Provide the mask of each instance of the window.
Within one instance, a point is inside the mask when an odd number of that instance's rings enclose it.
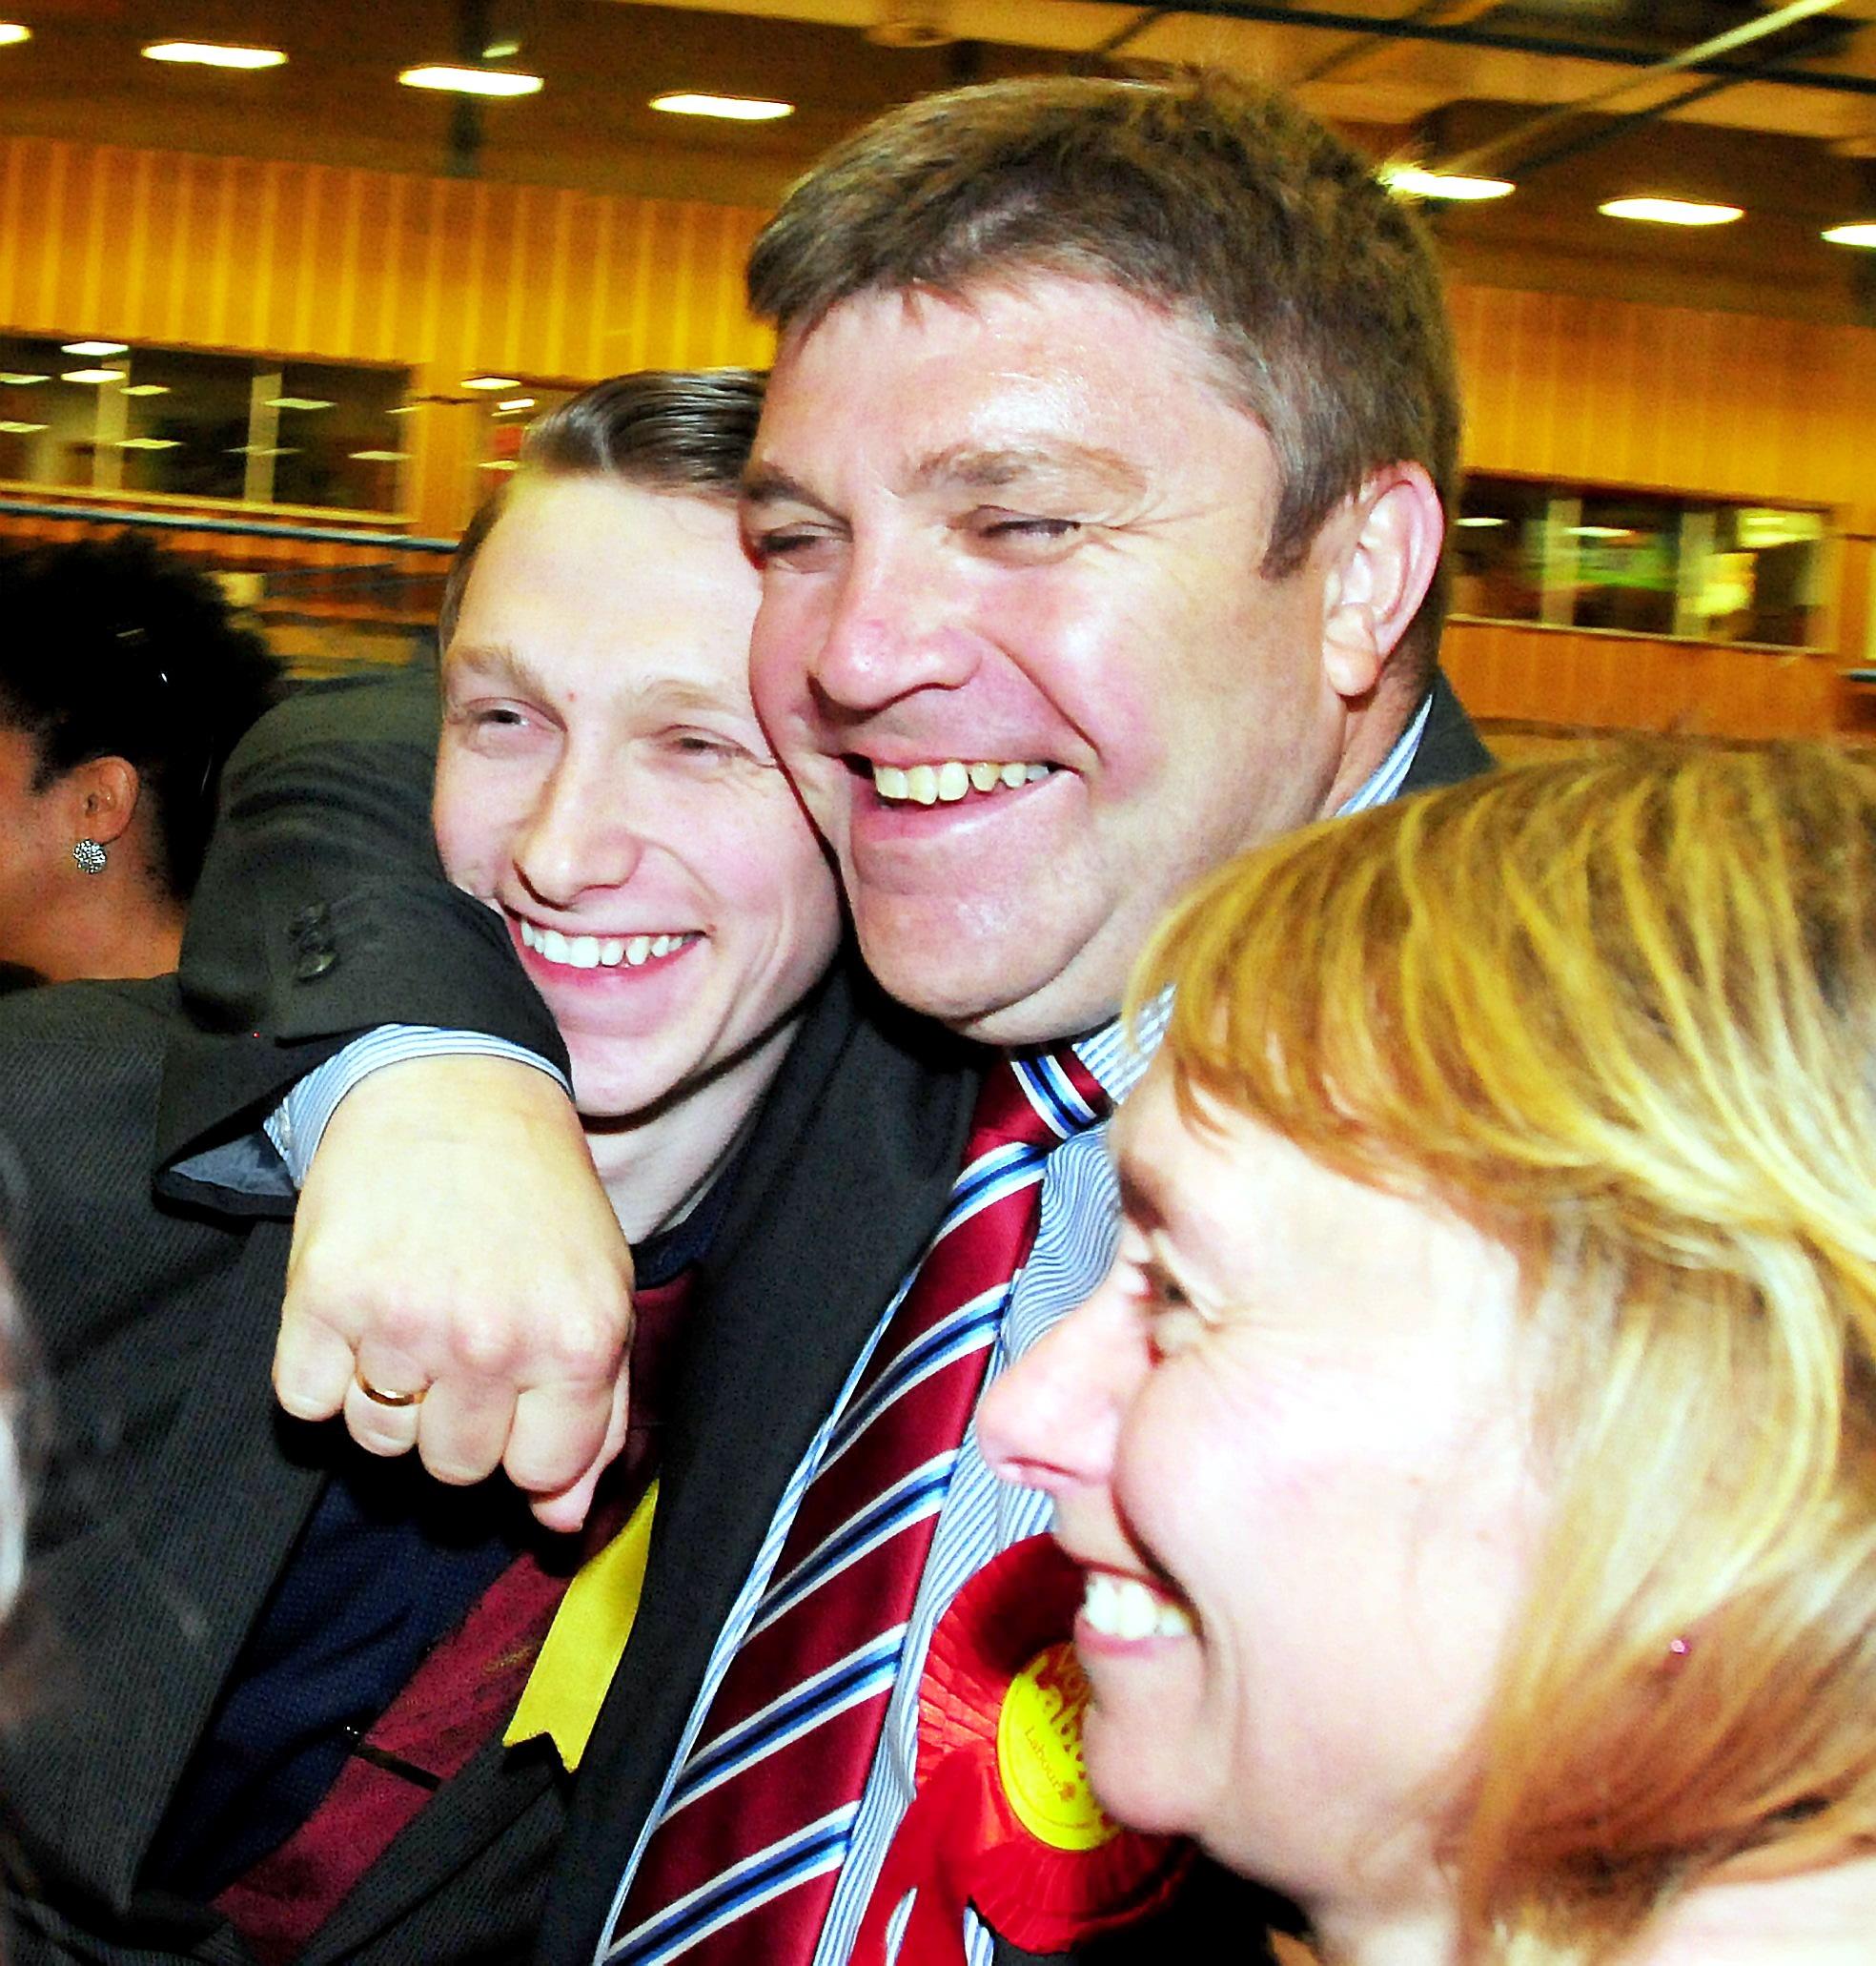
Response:
[[[571,399],[579,391],[566,385],[517,380],[502,392],[482,391],[478,399],[479,405],[479,432],[473,451],[472,508],[479,505],[518,464],[525,435],[535,422]]]
[[[67,490],[131,493],[381,513],[398,510],[406,370],[141,346],[104,356],[74,356],[61,338],[0,334],[0,479]]]
[[[1814,646],[1822,628],[1826,516],[1818,510],[1772,507],[1481,476],[1468,479],[1452,542],[1455,614],[1672,638],[1797,647]]]

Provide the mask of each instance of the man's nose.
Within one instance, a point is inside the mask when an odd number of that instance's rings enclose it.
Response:
[[[542,901],[565,907],[589,889],[623,886],[645,854],[645,838],[634,821],[631,768],[615,757],[602,769],[596,762],[564,756],[545,782],[515,842],[513,861],[525,885]]]
[[[813,677],[824,698],[844,710],[865,715],[921,690],[960,688],[976,672],[982,648],[969,623],[968,599],[959,577],[946,566],[943,552],[929,543],[906,539],[855,543],[835,590],[813,665]]]
[[[1125,1410],[1149,1362],[1132,1312],[1111,1278],[994,1382],[979,1407],[979,1444],[991,1469],[1003,1480],[1060,1495],[1071,1488],[1103,1485],[1110,1477]]]

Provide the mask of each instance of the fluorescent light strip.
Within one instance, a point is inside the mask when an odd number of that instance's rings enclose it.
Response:
[[[31,30],[25,25],[8,22],[0,22],[0,46],[14,45],[24,42],[31,38]]]
[[[14,386],[25,386],[42,383],[50,379],[49,374],[19,372],[0,372],[0,385]]]
[[[542,77],[519,72],[466,68],[445,65],[428,65],[405,70],[398,76],[400,83],[411,87],[495,97],[515,97],[538,92],[542,86]]]
[[[1414,166],[1402,165],[1384,168],[1380,176],[1390,191],[1414,196],[1458,202],[1489,201],[1510,195],[1517,187],[1507,180],[1445,174]]]
[[[1876,220],[1845,224],[1825,230],[1821,236],[1827,242],[1868,249],[1876,249]]]
[[[16,435],[34,434],[45,430],[49,427],[44,423],[10,420],[0,420],[0,434]]]
[[[464,379],[463,387],[480,391],[502,391],[516,389],[519,385],[519,379],[490,375],[478,375]]]
[[[1648,196],[1612,199],[1598,206],[1602,215],[1623,219],[1688,227],[1711,226],[1732,222],[1743,215],[1743,208],[1729,205],[1703,203]]]
[[[728,120],[756,122],[775,120],[793,114],[795,106],[784,101],[699,92],[672,92],[651,98],[649,106],[654,110],[668,113],[710,117]]]
[[[122,393],[126,398],[141,398],[158,396],[170,393],[169,386],[151,383],[127,384]]]
[[[272,408],[306,412],[324,410],[335,406],[333,399],[324,399],[284,396],[279,398],[267,399],[267,406]]]
[[[115,369],[90,368],[64,372],[60,379],[69,382],[100,385],[122,381],[127,371]]]
[[[91,358],[107,358],[129,352],[129,345],[114,341],[101,340],[86,340],[62,345],[62,353],[73,356]]]
[[[151,43],[141,50],[144,56],[153,60],[184,65],[199,65],[230,70],[257,71],[284,65],[288,57],[283,51],[269,48],[180,41]]]

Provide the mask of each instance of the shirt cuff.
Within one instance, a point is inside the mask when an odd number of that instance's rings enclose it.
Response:
[[[302,1185],[331,1116],[344,1096],[368,1075],[384,1067],[422,1057],[471,1056],[503,1058],[529,1065],[550,1076],[571,1097],[571,1085],[559,1069],[531,1051],[506,1040],[481,1034],[416,1026],[385,1025],[358,1037],[294,1085],[276,1109],[264,1119],[263,1128],[296,1187]]]

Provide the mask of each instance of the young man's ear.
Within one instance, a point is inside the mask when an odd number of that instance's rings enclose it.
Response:
[[[133,819],[140,793],[140,773],[127,759],[112,755],[90,760],[73,768],[67,777],[71,794],[71,811],[76,838],[90,838],[106,847],[122,837]]]
[[[1380,680],[1388,660],[1414,619],[1435,577],[1443,544],[1444,517],[1440,500],[1425,469],[1416,462],[1385,465],[1371,474],[1324,529],[1335,559],[1324,581],[1324,668],[1332,687],[1347,701],[1367,697]]]

